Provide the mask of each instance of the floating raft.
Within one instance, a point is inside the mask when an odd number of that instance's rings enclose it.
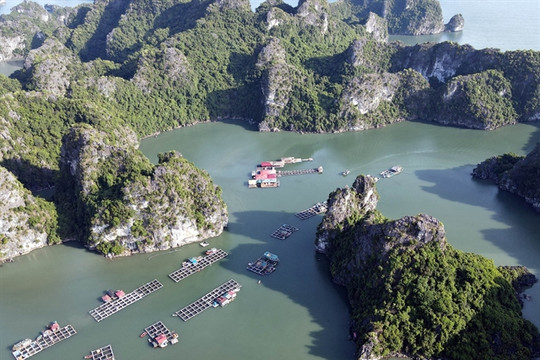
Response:
[[[384,171],[379,174],[382,178],[389,178],[401,173],[403,171],[403,167],[398,165],[396,165],[392,167],[391,168]]]
[[[322,213],[326,212],[328,208],[327,203],[327,201],[325,201],[321,203],[320,202],[307,209],[303,210],[295,215],[302,220],[305,220]]]
[[[40,352],[45,349],[50,347],[78,333],[71,325],[67,325],[67,326],[53,330],[49,329],[43,332],[43,334],[39,336],[34,340],[27,339],[20,342],[13,346],[12,353],[16,360],[26,359]]]
[[[164,286],[157,280],[155,279],[150,282],[145,284],[131,292],[119,298],[109,302],[105,303],[89,312],[92,317],[98,322],[108,317],[130,305],[140,300],[146,296],[162,288]]]
[[[89,356],[85,356],[86,359],[99,360],[115,360],[115,357],[112,348],[110,344],[100,348],[92,351],[90,355]]]
[[[298,231],[299,229],[293,226],[286,224],[284,224],[276,230],[271,234],[271,236],[278,239],[283,240],[287,238],[294,232]]]
[[[281,170],[276,172],[278,177],[289,176],[296,175],[313,174],[317,173],[318,174],[322,174],[323,172],[323,167],[321,166],[317,168],[306,169],[288,170]]]
[[[156,347],[159,346],[156,337],[164,336],[169,343],[174,344],[178,343],[178,334],[169,330],[163,323],[162,321],[159,321],[145,328],[145,332],[148,334],[150,342],[154,342]]]
[[[194,302],[187,306],[179,310],[173,314],[179,317],[184,321],[187,321],[207,309],[213,306],[212,304],[216,298],[224,293],[232,290],[236,290],[240,289],[241,285],[235,281],[236,280],[231,279],[208,293]]]
[[[267,275],[275,271],[276,268],[279,263],[279,258],[275,255],[266,251],[262,256],[252,263],[248,263],[246,269],[259,275]]]
[[[199,271],[226,257],[228,253],[221,249],[218,249],[217,251],[211,254],[205,256],[198,260],[196,264],[189,263],[181,268],[172,273],[168,275],[173,281],[178,282],[189,276],[194,273]]]

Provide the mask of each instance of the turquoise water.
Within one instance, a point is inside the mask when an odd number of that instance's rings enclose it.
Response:
[[[226,259],[176,284],[167,277],[186,258],[200,254],[203,249],[195,244],[171,251],[138,255],[111,261],[70,244],[35,251],[0,267],[0,359],[11,359],[10,347],[20,339],[36,337],[46,324],[56,319],[61,325],[71,323],[79,334],[37,355],[35,359],[79,359],[93,349],[112,343],[117,359],[248,359],[353,359],[354,348],[348,340],[348,308],[344,290],[331,283],[325,258],[314,252],[313,240],[320,216],[304,221],[297,220],[295,213],[325,199],[334,188],[351,184],[356,174],[375,174],[395,164],[401,164],[406,170],[395,178],[381,180],[377,185],[381,198],[378,208],[389,218],[420,213],[429,213],[444,222],[449,242],[457,248],[490,257],[498,265],[527,265],[535,274],[540,275],[540,225],[538,214],[516,197],[497,190],[496,186],[471,179],[470,174],[475,164],[490,156],[507,152],[526,154],[540,139],[539,124],[522,124],[488,132],[449,128],[419,123],[404,123],[358,133],[332,134],[259,133],[245,124],[232,122],[204,124],[169,132],[142,141],[141,150],[154,162],[159,152],[175,149],[208,172],[221,188],[230,213],[230,227],[219,237],[208,242],[231,253]],[[324,174],[283,178],[279,189],[247,189],[247,175],[258,162],[283,156],[312,157],[315,161],[294,166],[300,168],[323,165]],[[108,287],[130,291],[155,278],[162,282],[164,288],[98,324],[87,312],[100,304],[99,298]],[[170,315],[232,277],[243,285],[236,302],[222,309],[210,309],[186,323]],[[159,320],[180,333],[180,343],[165,349],[153,350],[139,336],[143,328]],[[274,274],[261,278],[244,270],[247,263],[267,250],[278,254],[282,262]],[[524,48],[538,48],[538,34],[527,25],[535,21],[534,2],[524,1],[532,7],[523,8],[523,17],[510,16],[515,34],[521,32],[520,27],[527,28]],[[484,18],[468,19],[467,9],[480,9],[485,2],[459,1],[442,1],[446,17],[460,11],[465,16],[467,29],[472,31],[474,22]],[[524,315],[540,327],[540,285],[527,291],[534,300],[525,302]],[[498,26],[489,37],[476,34],[477,47],[488,47],[492,38],[500,38],[507,50],[516,44],[511,31],[497,32]],[[301,229],[283,242],[268,235],[285,222]],[[507,13],[507,3],[494,1],[490,8],[499,6],[499,13]],[[340,175],[345,168],[352,170],[348,178]],[[460,41],[469,35],[463,31]]]
[[[203,249],[195,244],[171,251],[138,255],[111,261],[69,244],[35,251],[0,268],[0,323],[11,325],[0,327],[0,359],[9,358],[9,348],[16,342],[27,337],[36,337],[44,325],[55,319],[61,324],[71,323],[80,334],[39,354],[39,359],[80,358],[89,351],[110,343],[119,359],[206,359],[216,357],[224,360],[256,357],[262,359],[353,359],[354,348],[348,340],[348,307],[344,290],[331,283],[325,258],[315,253],[313,242],[320,216],[304,221],[295,218],[295,213],[325,199],[334,188],[351,184],[356,174],[375,174],[395,164],[401,164],[405,170],[401,175],[379,181],[377,187],[381,197],[379,208],[388,218],[427,212],[444,222],[449,242],[456,247],[492,258],[497,265],[523,264],[539,275],[540,246],[538,214],[520,200],[506,193],[499,193],[496,186],[473,180],[469,175],[475,164],[492,155],[512,151],[524,155],[540,138],[538,125],[522,124],[489,132],[449,128],[419,123],[401,123],[386,128],[346,134],[259,133],[241,123],[208,123],[169,132],[142,141],[141,150],[154,162],[158,153],[174,149],[208,172],[223,191],[230,215],[229,230],[209,243],[230,252],[229,257],[176,284],[166,276],[178,268],[184,259],[201,253]],[[324,167],[324,173],[282,178],[282,187],[275,189],[248,189],[246,183],[250,172],[258,162],[283,156],[312,157],[315,161],[291,166],[297,168]],[[100,304],[99,298],[107,288],[129,291],[155,278],[162,282],[164,288],[98,324],[87,312]],[[185,323],[170,315],[232,277],[243,285],[236,301],[222,309],[210,309]],[[166,349],[154,350],[138,337],[143,328],[159,320],[180,333],[180,343]],[[245,265],[268,250],[278,255],[282,261],[274,274],[262,278],[245,270]],[[536,286],[529,291],[534,300],[525,303],[524,315],[540,326],[540,287]],[[277,240],[268,235],[285,222],[301,229],[286,240]],[[352,170],[348,178],[339,174],[345,169]]]
[[[440,0],[443,12],[444,21],[448,22],[453,15],[461,13],[465,20],[465,27],[463,31],[454,33],[444,33],[435,35],[415,36],[391,36],[389,40],[400,40],[407,44],[413,44],[425,42],[433,42],[452,41],[462,44],[469,44],[478,49],[487,48],[497,48],[503,51],[512,50],[540,50],[540,0],[486,0],[482,1],[460,0]]]

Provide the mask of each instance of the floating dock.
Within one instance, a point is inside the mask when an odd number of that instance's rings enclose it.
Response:
[[[323,167],[321,166],[317,168],[306,169],[288,170],[281,170],[276,172],[278,177],[289,176],[295,175],[316,174],[322,174],[323,172]]]
[[[164,347],[168,345],[168,343],[174,344],[178,343],[178,334],[169,330],[163,323],[162,321],[159,321],[145,328],[145,332],[149,337],[149,342],[155,347]]]
[[[295,214],[299,219],[304,220],[308,219],[319,214],[325,213],[328,210],[327,201],[323,201],[325,202],[320,203],[322,202],[317,203],[311,207],[300,212],[296,214]]]
[[[179,310],[172,315],[177,316],[181,318],[183,321],[187,321],[207,309],[211,307],[215,299],[221,295],[229,291],[236,291],[240,289],[241,285],[235,281],[236,280],[231,279],[211,291],[205,295],[189,305]]]
[[[35,340],[27,339],[21,341],[13,346],[12,351],[13,356],[18,360],[26,359],[74,335],[77,333],[74,328],[70,325],[60,328],[55,321],[48,329],[42,332],[42,335],[38,336]]]
[[[275,271],[276,268],[279,263],[279,259],[277,255],[267,252],[265,252],[262,256],[252,263],[248,263],[247,270],[255,273],[259,275],[267,275]]]
[[[292,233],[298,231],[299,229],[293,226],[287,224],[283,224],[276,230],[271,234],[271,236],[278,239],[283,240],[287,239]]]
[[[380,173],[380,176],[383,178],[389,178],[401,173],[403,171],[403,167],[399,166],[400,165],[396,165]]]
[[[287,164],[291,164],[304,162],[313,161],[313,159],[311,158],[304,159],[292,157],[283,157],[279,160],[271,161],[264,161],[257,167],[265,168],[270,167],[274,167],[279,168],[283,167]]]
[[[157,280],[155,279],[150,282],[145,284],[131,292],[121,297],[109,302],[105,303],[89,312],[92,317],[98,322],[108,317],[134,303],[140,300],[150,294],[162,288],[164,286]]]
[[[91,351],[91,354],[84,357],[85,359],[100,360],[115,360],[115,357],[112,348],[113,347],[109,344],[101,348]]]
[[[184,265],[179,269],[172,273],[168,275],[173,281],[178,282],[198,271],[202,270],[205,268],[222,259],[228,255],[228,253],[221,249],[218,249],[217,251],[208,255],[204,256],[195,263],[189,263]]]

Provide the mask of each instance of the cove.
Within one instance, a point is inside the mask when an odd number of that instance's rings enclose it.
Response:
[[[301,222],[294,214],[326,198],[335,188],[350,185],[358,174],[375,174],[397,163],[405,168],[402,174],[378,181],[377,188],[381,196],[378,209],[391,218],[422,213],[432,214],[444,223],[449,242],[458,249],[478,253],[494,260],[497,265],[525,265],[538,276],[540,250],[538,214],[517,197],[497,191],[496,186],[471,179],[470,173],[475,164],[490,156],[507,152],[526,154],[540,138],[539,124],[521,124],[488,132],[452,128],[409,122],[356,133],[334,134],[260,133],[241,122],[216,122],[175,130],[142,141],[139,149],[155,163],[159,152],[177,150],[199,167],[205,169],[222,189],[230,214],[229,228],[220,236],[209,240],[210,246],[224,249],[230,256],[176,284],[166,276],[177,269],[186,258],[201,254],[204,249],[195,244],[172,250],[109,260],[69,243],[35,251],[0,268],[0,322],[0,358],[10,359],[11,345],[25,338],[35,338],[45,325],[56,319],[61,325],[72,324],[79,334],[40,353],[38,359],[80,358],[91,350],[111,343],[118,359],[238,358],[353,359],[354,346],[348,340],[348,307],[345,292],[331,282],[327,260],[314,251],[313,242],[320,215]],[[277,159],[283,156],[312,157],[314,162],[292,165],[290,169],[323,166],[324,173],[281,178],[281,187],[274,189],[248,189],[246,184],[249,174],[260,161]],[[128,292],[155,278],[165,285],[162,289],[99,323],[90,318],[88,311],[99,305],[99,298],[106,289],[122,289]],[[210,309],[186,322],[170,315],[231,278],[243,285],[236,300],[225,308]],[[153,349],[139,336],[143,328],[160,320],[170,329],[180,333],[180,343],[164,349]],[[277,254],[281,260],[276,272],[262,278],[246,270],[247,263],[259,257],[265,250]],[[539,285],[527,291],[533,301],[525,301],[524,314],[538,326],[540,322]],[[270,234],[285,222],[300,229],[284,241],[272,238]],[[346,178],[340,173],[345,169],[352,171]]]

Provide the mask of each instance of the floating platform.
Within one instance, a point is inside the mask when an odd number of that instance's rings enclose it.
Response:
[[[211,291],[205,295],[189,305],[179,310],[173,314],[173,316],[179,316],[183,321],[187,321],[207,309],[211,307],[216,298],[225,293],[229,291],[238,291],[242,286],[234,280],[231,279]]]
[[[304,220],[308,219],[319,214],[325,213],[328,210],[327,201],[323,201],[325,202],[320,203],[322,202],[317,203],[311,207],[300,212],[296,214],[295,214],[299,219]]]
[[[91,351],[91,354],[84,357],[85,359],[100,360],[115,360],[115,357],[112,348],[113,347],[109,344],[101,348]]]
[[[71,337],[77,333],[74,328],[70,325],[60,328],[55,321],[48,329],[42,332],[42,335],[38,336],[35,340],[27,339],[21,341],[13,346],[12,351],[13,356],[18,360],[26,359],[56,344],[61,341]]]
[[[292,233],[298,231],[299,229],[293,226],[287,224],[283,224],[276,230],[271,234],[271,236],[278,239],[283,240],[287,239]]]
[[[98,322],[108,317],[134,303],[140,300],[150,294],[162,288],[163,286],[158,280],[154,279],[131,292],[121,297],[106,303],[88,312]]]
[[[173,344],[178,343],[178,333],[170,331],[163,323],[162,321],[159,321],[145,328],[145,332],[149,337],[149,342],[155,347],[165,347],[168,343]]]
[[[252,263],[248,263],[247,270],[255,273],[259,275],[267,275],[275,271],[277,266],[279,263],[279,258],[275,255],[266,251],[262,256]]]
[[[322,166],[321,166],[317,168],[306,169],[288,170],[281,170],[276,172],[278,177],[289,176],[295,175],[316,174],[322,174],[324,170]]]
[[[184,264],[181,268],[172,273],[168,275],[173,281],[178,282],[198,271],[202,270],[205,268],[222,259],[228,255],[228,253],[221,249],[217,249],[217,251],[202,257],[198,259],[196,263],[188,263]]]
[[[283,157],[279,160],[271,161],[264,161],[259,164],[258,167],[274,167],[279,168],[283,167],[287,164],[291,164],[304,162],[313,161],[313,159],[311,158],[304,159],[300,158],[290,157]]]
[[[389,178],[401,173],[403,171],[403,167],[399,166],[400,165],[396,165],[380,173],[380,176],[383,178]]]

